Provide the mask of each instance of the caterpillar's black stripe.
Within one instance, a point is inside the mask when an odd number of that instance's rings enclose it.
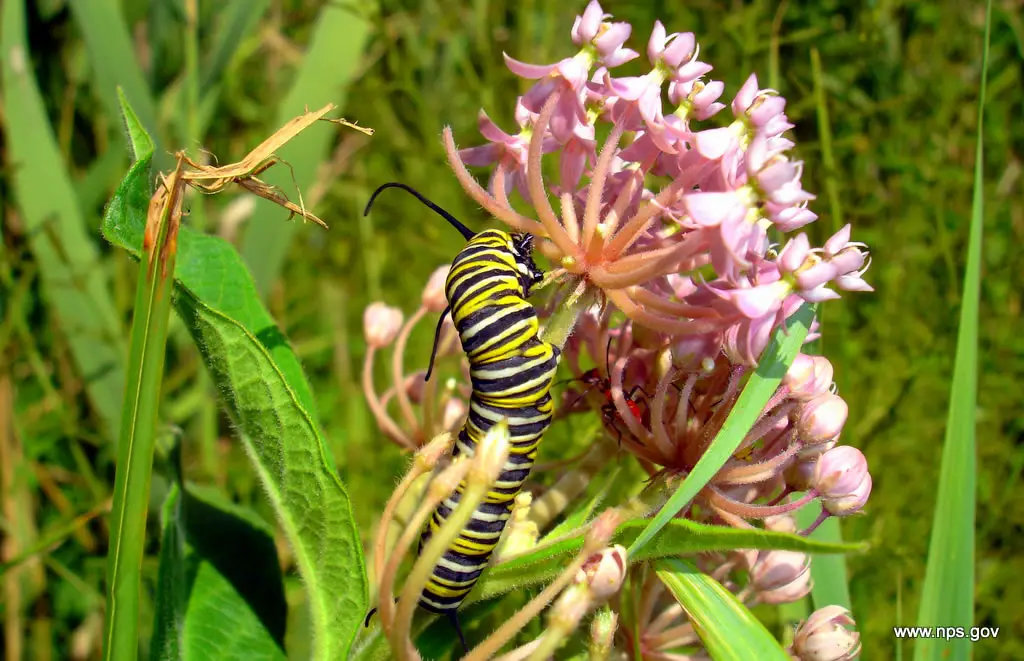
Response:
[[[540,339],[536,310],[527,300],[531,289],[543,276],[531,259],[533,237],[489,230],[472,235],[461,223],[404,185],[386,184],[407,189],[451,222],[469,241],[452,262],[445,289],[451,315],[470,366],[472,390],[469,415],[458,436],[453,455],[472,455],[485,434],[503,418],[509,425],[511,453],[498,478],[461,533],[444,552],[421,595],[419,605],[431,612],[453,614],[471,591],[489,559],[511,514],[513,501],[530,473],[541,437],[550,425],[553,409],[550,391],[561,351]],[[419,540],[421,550],[459,504],[465,485],[461,484],[435,511]]]

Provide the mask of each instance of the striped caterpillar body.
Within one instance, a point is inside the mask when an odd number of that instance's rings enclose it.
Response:
[[[468,418],[459,433],[452,456],[473,455],[476,445],[493,425],[504,418],[509,424],[511,452],[498,478],[466,526],[445,551],[420,596],[419,605],[427,611],[448,615],[458,626],[454,616],[486,566],[510,516],[513,502],[533,466],[540,440],[550,424],[553,413],[551,390],[560,354],[559,348],[540,339],[538,318],[534,307],[527,301],[532,287],[544,277],[531,258],[533,236],[492,230],[475,233],[413,189],[400,183],[386,183],[376,190],[366,207],[367,213],[377,194],[387,187],[398,187],[412,194],[454,226],[469,241],[452,262],[445,286],[448,307],[440,316],[426,378],[430,378],[442,322],[449,310],[470,366],[472,390]],[[438,506],[421,536],[419,552],[457,506],[465,485],[461,483],[454,493]]]
[[[525,300],[533,284],[543,278],[530,257],[532,237],[488,230],[475,235],[454,260],[446,282],[446,294],[456,328],[469,363],[472,388],[468,419],[459,433],[453,455],[470,454],[489,429],[502,418],[508,418],[511,453],[499,477],[468,524],[442,556],[420,598],[420,606],[432,612],[444,613],[458,609],[485,567],[509,517],[514,499],[531,470],[540,439],[552,421],[553,403],[549,393],[561,351],[538,337],[538,318],[532,305]],[[438,507],[420,539],[420,550],[458,504],[461,487]]]

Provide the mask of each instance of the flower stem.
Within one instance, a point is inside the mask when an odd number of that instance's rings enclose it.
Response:
[[[564,306],[558,306],[539,333],[542,340],[556,346],[560,349],[564,347],[580,316],[585,311],[595,302],[596,298],[593,289],[588,286],[582,295],[570,298]]]
[[[488,492],[489,483],[479,480],[467,480],[459,504],[445,522],[430,539],[420,554],[407,578],[400,596],[391,636],[393,650],[398,652],[410,644],[409,636],[414,608],[435,567],[446,550],[465,527]],[[466,466],[471,469],[473,461],[465,461]]]

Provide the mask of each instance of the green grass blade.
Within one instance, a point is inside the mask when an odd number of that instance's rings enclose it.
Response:
[[[631,562],[694,554],[702,552],[741,549],[785,550],[824,553],[843,553],[863,550],[864,546],[855,544],[834,544],[813,540],[794,534],[752,529],[743,530],[699,523],[685,519],[674,519],[668,523],[658,536],[630,557]],[[550,581],[561,572],[568,561],[582,549],[584,530],[581,529],[559,541],[548,544],[495,565],[482,576],[480,588],[472,594],[471,601],[486,599],[517,589]],[[633,544],[649,523],[643,518],[621,523],[615,535],[612,543],[626,545]]]
[[[100,418],[103,433],[113,440],[118,430],[124,386],[124,344],[120,320],[102,273],[97,267],[99,257],[47,117],[47,110],[33,75],[26,39],[25,4],[18,0],[0,4],[2,81],[4,130],[13,188],[29,246],[38,265],[48,303],[67,338],[76,367],[83,380],[90,404]]]
[[[182,187],[178,185],[178,175],[171,175],[161,208],[153,207],[153,213],[146,221],[146,243],[142,251],[133,321],[121,431],[118,447],[107,563],[107,597],[104,642],[104,659],[111,661],[129,661],[138,657],[138,628],[141,568],[146,539],[145,532],[158,419],[158,411],[173,287]],[[132,195],[141,198],[149,194],[149,177],[140,177],[128,182],[117,191],[116,196]],[[115,203],[109,207],[115,215],[121,207]],[[148,174],[147,160],[140,163]]]
[[[976,424],[981,253],[984,215],[983,137],[985,100],[991,26],[991,0],[986,5],[986,17],[978,111],[972,212],[951,394],[925,578],[917,620],[917,624],[924,627],[947,626],[970,628],[974,624],[975,512],[977,492]],[[969,639],[922,638],[915,642],[914,661],[971,659],[971,643]]]
[[[325,4],[321,10],[308,48],[291,90],[277,109],[276,125],[281,125],[308,108],[318,108],[331,101],[343,110],[345,98],[344,88],[358,64],[369,30],[369,23],[350,8],[335,4]],[[248,221],[241,247],[241,252],[262,295],[266,295],[280,271],[290,243],[295,223],[286,223],[287,213],[275,205],[260,204]],[[328,156],[330,144],[314,132],[306,132],[297,136],[277,153],[291,168],[277,168],[267,173],[265,181],[279,187],[297,202],[295,190],[307,190],[314,183],[318,167]]]
[[[212,492],[186,485],[183,498],[181,484],[175,483],[164,504],[164,525],[157,585],[157,612],[150,657],[152,661],[182,661],[186,659],[216,659],[226,661],[284,661],[283,642],[287,610],[280,568],[272,531],[256,517]]]
[[[757,618],[730,592],[716,580],[697,569],[695,565],[681,558],[666,558],[653,563],[659,578],[683,608],[711,658],[716,660],[727,661],[746,659],[790,661],[791,657]]]
[[[217,32],[212,49],[212,54],[204,64],[200,86],[200,90],[210,90],[220,81],[223,74],[242,41],[257,25],[269,6],[271,0],[231,0],[229,4],[223,8],[219,17],[221,23]]]
[[[814,316],[814,306],[805,303],[798,311],[787,319],[784,328],[776,330],[773,339],[762,356],[759,365],[749,379],[736,403],[713,442],[677,490],[653,518],[648,526],[627,550],[632,558],[694,498],[734,453],[778,387],[802,345]]]
[[[311,392],[292,349],[262,305],[249,274],[231,245],[219,238],[202,235],[185,227],[179,236],[179,259],[176,274],[176,309],[190,331],[224,399],[224,403],[295,554],[296,564],[306,586],[312,622],[314,658],[321,660],[344,659],[366,612],[368,596],[361,544],[348,494],[333,468],[333,460],[316,421]],[[143,199],[117,198],[123,210],[108,215],[104,232],[109,241],[137,255],[142,239]],[[141,162],[132,168],[127,181],[147,177]]]
[[[98,95],[111,118],[121,116],[118,88],[137,113],[139,122],[150,136],[156,135],[157,126],[155,105],[133,47],[129,31],[116,0],[90,0],[86,2],[70,2],[70,8],[87,48]]]

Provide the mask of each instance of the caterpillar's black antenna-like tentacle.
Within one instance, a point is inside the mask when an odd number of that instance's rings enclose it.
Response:
[[[468,654],[469,649],[458,619],[457,611],[448,611],[449,617],[458,635],[463,648],[464,652]]]
[[[468,228],[448,212],[428,199],[420,193],[408,185],[398,182],[389,182],[378,187],[371,196],[364,210],[364,217],[368,214],[375,200],[379,193],[388,188],[399,188],[408,192],[417,198],[423,204],[445,219],[451,225],[462,234],[467,241],[475,236],[475,233]]]
[[[448,305],[441,314],[435,330],[433,345],[427,371],[424,377],[424,382],[428,381],[431,375],[438,347],[443,324],[445,318],[449,313],[452,306]]]
[[[373,607],[368,613],[364,620],[364,628],[368,628],[370,625],[370,621],[372,617],[377,611],[377,607]]]

